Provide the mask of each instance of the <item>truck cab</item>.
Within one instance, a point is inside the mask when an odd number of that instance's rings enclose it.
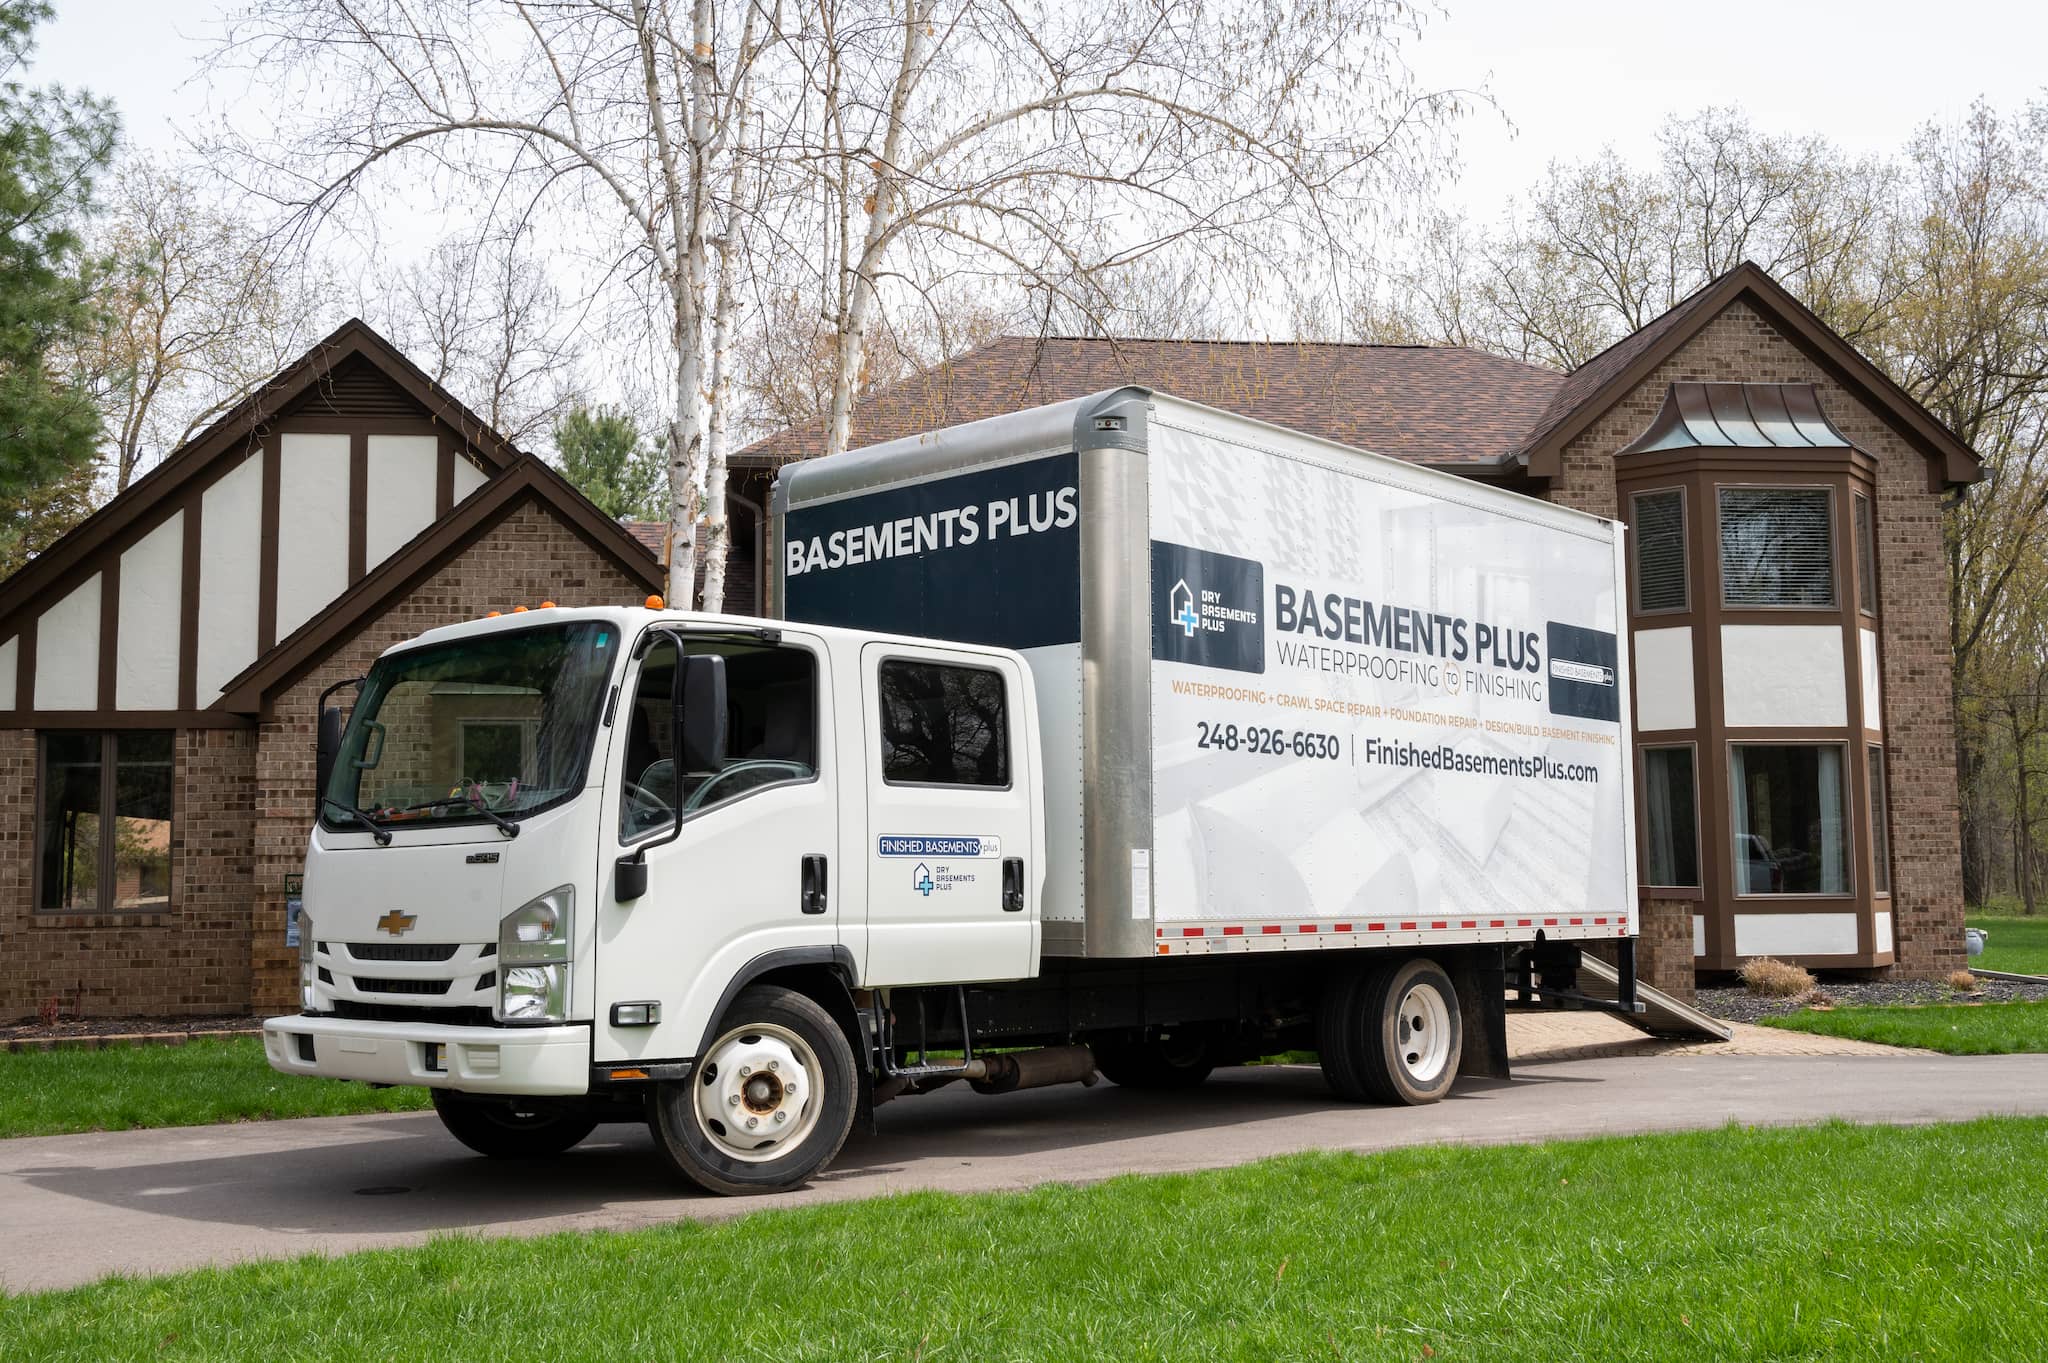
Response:
[[[452,1132],[488,1154],[524,1154],[572,1145],[604,1117],[654,1121],[663,1147],[693,1181],[734,1190],[791,1181],[794,1145],[838,1148],[863,1090],[852,1060],[869,1049],[854,998],[896,986],[1023,979],[1037,973],[1045,832],[1033,695],[1025,662],[1012,652],[761,620],[652,610],[545,608],[439,628],[386,652],[361,681],[346,720],[323,718],[318,813],[307,856],[301,921],[301,1013],[266,1024],[270,1063],[282,1071],[430,1088]],[[721,1030],[750,993],[763,1011]]]

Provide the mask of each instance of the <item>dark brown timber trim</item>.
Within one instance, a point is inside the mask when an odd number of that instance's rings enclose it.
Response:
[[[271,435],[262,442],[262,475],[260,532],[257,653],[267,653],[276,643],[281,463],[281,438]]]
[[[358,428],[350,433],[349,458],[348,552],[347,580],[351,584],[361,579],[366,570],[367,498],[368,468],[368,433]]]
[[[454,466],[456,441],[453,434],[443,429],[439,435],[436,458],[435,520],[446,516],[453,505]]]
[[[180,629],[178,656],[178,707],[185,711],[196,710],[196,657],[198,644],[202,537],[203,533],[203,493],[195,492],[186,495],[182,509],[184,514],[181,576]]]
[[[101,601],[98,637],[97,680],[97,703],[100,711],[111,712],[118,708],[116,692],[121,554],[113,553],[108,555],[101,569]]]

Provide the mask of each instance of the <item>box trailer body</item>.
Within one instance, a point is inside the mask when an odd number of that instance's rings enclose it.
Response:
[[[973,423],[786,469],[776,484],[774,600],[790,620],[1012,647],[1029,660],[1037,696],[1049,837],[1041,948],[1048,958],[1122,959],[1207,953],[1378,948],[1632,937],[1637,924],[1621,527],[1597,517],[1154,393],[1127,388]]]
[[[1342,1097],[1434,1102],[1462,1071],[1505,1075],[1504,994],[1576,1004],[1581,943],[1612,941],[1630,1007],[1634,887],[1620,527],[1592,517],[1133,388],[792,467],[777,480],[772,620],[639,607],[545,608],[446,625],[386,650],[343,708],[321,701],[317,819],[308,845],[299,940],[302,1012],[266,1023],[266,1055],[279,1071],[429,1088],[450,1132],[488,1155],[560,1154],[602,1121],[646,1121],[676,1171],[722,1193],[792,1188],[820,1170],[876,1104],[961,1080],[987,1093],[1075,1080],[1177,1088],[1264,1053],[1313,1048]]]

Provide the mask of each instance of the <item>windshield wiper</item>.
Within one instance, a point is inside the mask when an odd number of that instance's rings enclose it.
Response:
[[[506,838],[517,837],[521,829],[517,824],[485,806],[480,799],[473,799],[467,794],[444,797],[405,807],[395,812],[402,814],[428,811],[458,805],[476,812],[494,824]]]
[[[355,806],[331,797],[322,796],[322,806],[331,806],[348,814],[372,832],[373,837],[379,846],[388,846],[392,841],[392,834],[378,823],[366,812]]]

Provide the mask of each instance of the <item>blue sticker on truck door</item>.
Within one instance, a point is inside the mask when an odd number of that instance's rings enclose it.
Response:
[[[1080,635],[1078,458],[1072,452],[790,509],[785,517],[782,556],[786,616],[799,621],[1024,649],[1078,642]]]

